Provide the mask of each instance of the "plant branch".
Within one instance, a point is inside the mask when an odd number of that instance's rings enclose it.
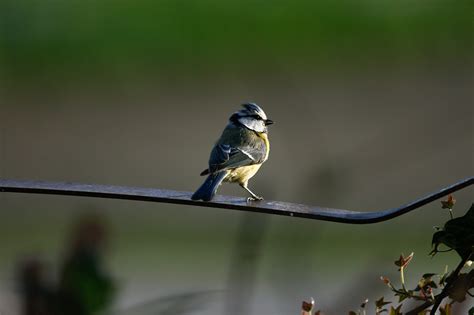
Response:
[[[413,309],[407,312],[406,315],[416,315],[427,308],[433,305],[429,315],[434,315],[436,312],[443,299],[449,296],[449,291],[451,290],[452,286],[458,278],[460,272],[466,263],[470,258],[472,254],[462,259],[453,273],[449,276],[446,284],[442,291],[437,295],[436,295],[434,300],[429,300]]]

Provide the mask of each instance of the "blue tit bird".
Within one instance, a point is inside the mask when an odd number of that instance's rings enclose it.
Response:
[[[201,176],[208,175],[208,177],[196,192],[192,195],[191,200],[197,200],[210,201],[215,195],[218,188],[223,181],[226,182],[237,183],[251,195],[247,200],[249,201],[262,200],[263,198],[252,192],[248,187],[248,181],[255,175],[262,165],[268,159],[270,148],[267,126],[273,124],[272,120],[268,119],[261,107],[254,103],[247,103],[242,105],[243,109],[232,114],[221,136],[212,149],[209,160],[209,167],[201,173]]]

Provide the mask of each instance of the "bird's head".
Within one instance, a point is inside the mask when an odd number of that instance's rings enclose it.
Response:
[[[233,123],[242,125],[251,130],[258,132],[267,132],[267,126],[273,124],[273,121],[267,118],[267,116],[261,107],[254,103],[246,103],[242,104],[243,108],[232,115],[229,120]]]

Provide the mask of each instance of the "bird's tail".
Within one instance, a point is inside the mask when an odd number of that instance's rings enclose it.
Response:
[[[210,174],[204,182],[195,193],[191,197],[192,200],[196,200],[211,201],[215,194],[218,188],[224,179],[227,174],[226,170],[221,172]]]

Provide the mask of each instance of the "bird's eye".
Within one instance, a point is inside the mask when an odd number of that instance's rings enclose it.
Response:
[[[262,118],[258,115],[252,115],[251,117],[258,120],[262,120]]]

